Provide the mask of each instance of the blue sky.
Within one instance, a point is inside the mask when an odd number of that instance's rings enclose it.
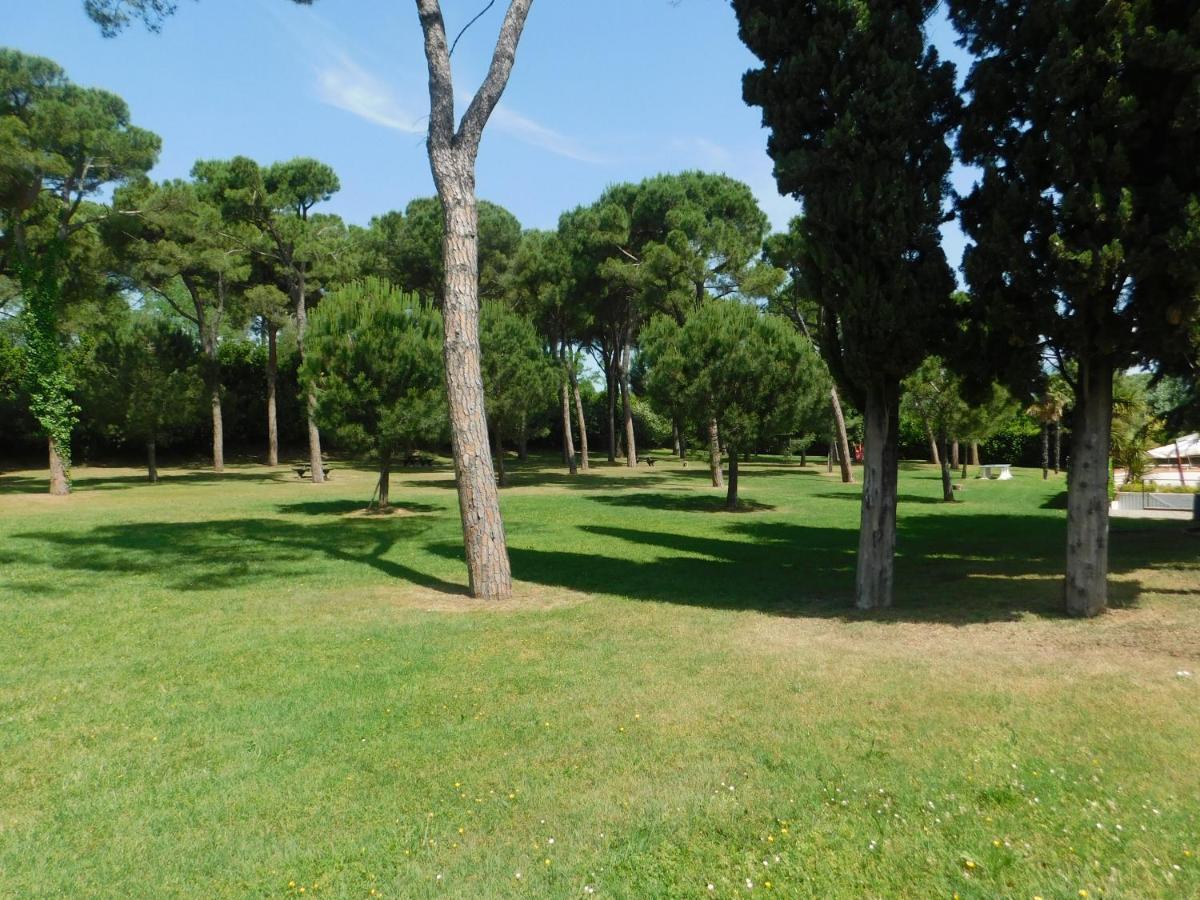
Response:
[[[343,186],[327,208],[356,223],[434,192],[422,140],[428,103],[421,37],[413,0],[319,0],[309,8],[283,0],[179,0],[180,10],[157,36],[137,26],[116,39],[104,40],[82,12],[82,0],[0,0],[4,44],[55,59],[75,82],[109,89],[127,99],[135,122],[160,134],[165,144],[155,178],[185,176],[195,159],[247,155],[264,162],[309,155],[333,165]],[[742,103],[740,79],[755,60],[738,40],[734,16],[727,0],[539,0],[534,4],[507,93],[484,138],[478,169],[478,194],[510,209],[528,227],[553,227],[561,211],[594,200],[608,184],[691,168],[720,171],[749,183],[777,228],[800,208],[776,192],[758,112]],[[485,70],[505,2],[500,0],[461,41],[454,58],[456,84],[465,101]],[[453,34],[486,4],[484,0],[442,0],[448,28]],[[959,61],[948,26],[938,21],[931,32],[943,51]],[[946,249],[955,265],[961,252],[961,235],[946,228]]]

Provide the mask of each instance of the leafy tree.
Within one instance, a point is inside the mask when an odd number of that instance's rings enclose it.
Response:
[[[142,442],[146,451],[148,479],[152,484],[158,481],[157,450],[183,434],[195,419],[200,399],[199,382],[195,371],[199,365],[193,340],[167,319],[137,312],[102,335],[91,354],[84,391],[87,404],[120,440]]]
[[[0,271],[19,284],[31,410],[48,440],[52,494],[68,494],[72,432],[78,411],[71,397],[72,385],[65,367],[59,324],[65,303],[64,288],[77,272],[70,264],[78,244],[102,214],[102,207],[85,201],[104,189],[141,176],[155,163],[159,148],[158,136],[130,124],[128,107],[118,96],[102,90],[81,88],[70,83],[61,69],[49,60],[0,47]]]
[[[224,429],[222,403],[222,381],[218,346],[222,328],[232,322],[240,324],[245,311],[240,302],[242,285],[250,272],[250,259],[245,236],[237,233],[237,227],[223,219],[220,209],[197,183],[175,180],[156,185],[146,182],[118,191],[114,201],[119,214],[108,224],[109,237],[124,260],[127,273],[139,290],[156,295],[195,329],[204,357],[202,375],[208,393],[211,416],[213,469],[220,474],[224,468]]]
[[[937,6],[936,0],[896,3],[879,0],[815,0],[800,5],[786,0],[733,0],[742,39],[764,65],[744,76],[744,99],[762,108],[778,187],[805,203],[803,281],[821,308],[818,344],[837,382],[865,416],[866,451],[855,603],[866,610],[890,605],[893,592],[900,382],[933,350],[939,349],[953,319],[953,277],[939,242],[951,155],[945,140],[959,110],[952,65],[940,61],[925,32],[925,23]]]
[[[504,441],[518,436],[524,424],[535,414],[550,405],[556,380],[554,368],[532,323],[525,317],[508,309],[502,303],[493,302],[482,305],[480,326],[482,373],[490,430],[500,486],[508,484],[504,463]]]
[[[379,466],[379,507],[385,510],[390,504],[390,469],[397,456],[441,440],[445,431],[446,406],[440,350],[441,323],[438,311],[414,294],[406,294],[388,282],[371,277],[332,291],[313,312],[309,324],[307,351],[301,370],[302,381],[316,401],[315,412],[318,421],[349,449],[370,455]]]
[[[1114,373],[1135,364],[1157,365],[1161,371],[1184,370],[1193,359],[1200,305],[1200,111],[1196,101],[1200,67],[1194,4],[1131,0],[1109,2],[1042,0],[951,0],[951,19],[976,59],[965,85],[971,99],[958,145],[963,161],[983,170],[977,187],[962,203],[962,223],[971,242],[963,261],[971,292],[976,356],[1019,388],[1037,380],[1047,355],[1070,383],[1074,399],[1067,521],[1066,608],[1070,615],[1093,616],[1107,604],[1108,480]]]
[[[441,305],[445,278],[442,255],[444,225],[441,205],[437,197],[411,200],[403,213],[391,212],[373,219],[370,228],[370,240],[374,266],[379,274]],[[500,299],[504,293],[505,276],[521,240],[521,226],[515,216],[501,206],[487,201],[478,201],[479,295],[481,300]]]
[[[278,366],[278,333],[288,320],[290,303],[287,294],[274,283],[264,281],[248,288],[245,294],[245,301],[248,312],[256,319],[257,329],[267,340],[267,361],[266,365],[268,443],[267,466],[279,465],[279,448],[277,406]]]
[[[765,314],[752,305],[733,300],[707,300],[679,326],[671,316],[658,315],[643,333],[644,352],[649,358],[649,377],[652,394],[672,396],[693,423],[717,422],[728,451],[727,510],[738,508],[738,454],[752,450],[762,439],[793,431],[805,408],[817,402],[820,366],[814,350],[790,325],[777,316]]]
[[[297,347],[303,360],[310,305],[321,287],[322,269],[342,250],[348,249],[344,225],[338,217],[312,214],[313,207],[329,200],[341,185],[331,167],[310,158],[298,158],[264,167],[243,156],[227,161],[202,161],[193,168],[205,196],[219,205],[225,218],[257,228],[260,238],[253,249],[275,270],[289,297],[296,326]],[[319,428],[315,416],[316,397],[306,397],[308,412],[308,439],[311,477],[315,484],[324,481]]]

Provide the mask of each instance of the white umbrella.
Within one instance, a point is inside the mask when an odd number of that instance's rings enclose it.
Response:
[[[1178,458],[1184,459],[1200,455],[1200,434],[1193,434],[1181,437],[1166,445],[1147,451],[1149,456],[1162,460],[1174,460]]]

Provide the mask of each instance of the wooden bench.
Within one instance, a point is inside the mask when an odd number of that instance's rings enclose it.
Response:
[[[1006,480],[1011,480],[1013,477],[1011,473],[1011,464],[991,464],[980,466],[980,477],[985,479]]]

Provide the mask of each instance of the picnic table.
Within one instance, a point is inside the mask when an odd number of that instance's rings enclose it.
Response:
[[[306,465],[294,467],[294,470],[299,478],[304,479],[309,477],[310,467]],[[322,466],[323,476],[328,479],[332,470],[331,468]]]
[[[426,455],[413,452],[406,455],[401,464],[405,467],[421,466],[422,467],[432,467],[434,463],[433,457]]]
[[[1013,477],[1011,473],[1011,464],[991,464],[980,466],[980,477],[986,479],[1007,480],[1011,480]]]

